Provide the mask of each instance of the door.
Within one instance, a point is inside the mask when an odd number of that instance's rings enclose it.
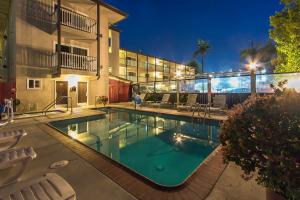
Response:
[[[67,97],[68,95],[68,82],[66,81],[56,81],[56,98],[59,99],[57,98]],[[67,98],[63,98],[62,100],[57,102],[57,104],[67,104],[68,99]]]
[[[118,82],[119,81],[115,80],[110,79],[109,82],[109,99],[110,103],[117,103],[118,101]]]
[[[78,82],[78,103],[87,103],[87,82]]]

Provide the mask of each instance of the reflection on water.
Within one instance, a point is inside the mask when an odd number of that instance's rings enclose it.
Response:
[[[93,117],[54,122],[53,125],[71,137],[79,141],[103,154],[160,184],[169,185],[167,184],[175,185],[181,183],[213,150],[218,144],[217,138],[218,132],[218,124],[214,122],[202,123],[192,123],[178,117],[166,116],[158,116],[137,112],[109,109],[106,116],[93,116]]]

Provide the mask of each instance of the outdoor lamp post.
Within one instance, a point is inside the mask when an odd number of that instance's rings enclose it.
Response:
[[[250,70],[251,82],[251,95],[255,95],[256,93],[256,75],[257,63],[253,61],[248,64]]]

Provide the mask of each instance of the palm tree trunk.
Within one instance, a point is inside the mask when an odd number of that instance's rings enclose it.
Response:
[[[201,71],[203,74],[204,70],[204,55],[202,55],[201,64]]]

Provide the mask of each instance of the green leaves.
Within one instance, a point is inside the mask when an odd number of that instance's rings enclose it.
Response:
[[[300,71],[300,11],[300,0],[282,0],[281,2],[285,5],[284,9],[280,12],[277,12],[274,16],[270,17],[270,26],[271,24],[270,36],[276,43],[276,47],[278,56],[276,60],[276,72],[293,72]]]

